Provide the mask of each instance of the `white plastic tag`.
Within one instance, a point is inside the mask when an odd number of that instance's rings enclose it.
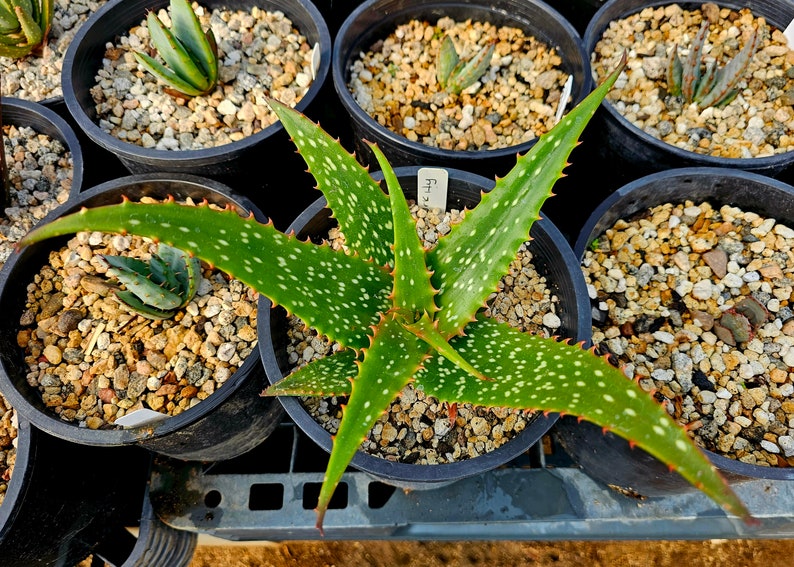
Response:
[[[572,90],[573,80],[573,75],[569,75],[563,87],[563,89],[558,106],[555,118],[555,124],[559,123],[563,116],[568,105],[568,100],[570,96]]]
[[[142,408],[131,412],[115,420],[114,424],[117,425],[130,428],[156,423],[170,417],[165,414],[148,409]]]
[[[311,59],[311,64],[312,80],[316,80],[317,75],[321,62],[321,56],[319,43],[315,43],[313,47]]]
[[[448,174],[447,170],[440,168],[423,167],[418,170],[417,181],[418,205],[427,209],[437,209],[446,210],[448,181]]]
[[[791,21],[783,33],[787,40],[789,49],[794,49],[794,20]]]

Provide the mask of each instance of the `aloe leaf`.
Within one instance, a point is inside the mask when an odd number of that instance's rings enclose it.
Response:
[[[146,304],[164,311],[174,309],[182,305],[182,297],[176,293],[159,285],[148,277],[149,271],[147,264],[145,272],[140,272],[129,268],[126,263],[113,256],[103,256],[104,260],[112,266],[107,272],[118,279],[131,292]]]
[[[134,52],[136,60],[150,73],[163,82],[175,89],[189,96],[197,96],[203,94],[203,92],[184,80],[172,70],[165,66],[155,59],[144,53],[138,52]]]
[[[371,346],[363,351],[363,359],[360,363],[357,377],[353,381],[348,403],[343,410],[343,416],[338,431],[333,440],[333,446],[318,500],[317,513],[317,527],[321,529],[325,512],[335,489],[344,471],[377,419],[387,410],[391,402],[408,383],[422,363],[428,346],[406,331],[394,318],[387,316],[381,320],[374,332]]]
[[[328,247],[299,241],[276,230],[271,223],[263,225],[251,218],[243,218],[233,211],[216,211],[207,206],[190,206],[173,203],[157,204],[127,203],[84,210],[38,227],[20,241],[20,247],[50,237],[86,230],[133,233],[167,243],[206,261],[281,305],[324,335],[344,346],[359,348],[368,346],[368,330],[390,306],[388,295],[393,282],[387,271],[359,258],[334,251]]]
[[[19,30],[19,22],[13,9],[6,1],[0,1],[0,33],[7,34]]]
[[[442,88],[446,89],[450,77],[453,70],[459,64],[459,57],[453,41],[448,35],[445,35],[439,50],[436,63],[437,81]]]
[[[130,309],[143,316],[155,320],[162,320],[171,318],[174,314],[174,310],[161,310],[146,304],[142,301],[133,293],[126,291],[116,291],[115,294],[122,303],[126,304]]]
[[[197,65],[183,45],[163,23],[154,12],[149,12],[147,19],[151,42],[168,67],[179,77],[201,93],[205,92],[212,86],[207,77]]]
[[[674,45],[669,57],[666,80],[667,80],[667,88],[669,93],[674,96],[681,96],[682,92],[681,91],[683,71],[683,65],[678,54],[678,45]]]
[[[434,301],[435,291],[430,284],[430,274],[425,263],[425,252],[417,234],[416,225],[410,213],[403,191],[391,166],[382,152],[376,145],[372,144],[370,146],[381,168],[388,188],[393,220],[394,264],[393,277],[394,281],[393,296],[394,308],[409,312],[411,321],[424,314],[434,314],[437,310]]]
[[[157,255],[164,261],[166,268],[163,274],[164,281],[173,289],[175,288],[179,290],[179,294],[183,297],[182,306],[186,305],[195,294],[201,274],[200,262],[197,258],[193,258],[182,250],[160,243],[158,247]]]
[[[720,71],[714,85],[709,93],[704,96],[700,102],[702,106],[718,105],[722,103],[745,73],[754,54],[758,44],[758,31],[754,28],[748,41],[739,53],[724,66]]]
[[[287,106],[275,100],[268,100],[269,104],[276,114],[309,167],[309,171],[317,182],[317,187],[326,198],[329,207],[337,221],[349,247],[364,258],[372,258],[376,264],[384,266],[392,262],[393,254],[389,245],[393,240],[392,218],[388,198],[364,168],[335,140],[309,119]]]
[[[218,73],[217,54],[207,34],[203,31],[199,20],[192,8],[190,0],[170,0],[170,14],[172,22],[171,30],[173,34],[185,48],[195,62],[200,66],[204,76],[210,85],[216,82]]]
[[[541,137],[527,154],[518,158],[516,166],[503,178],[499,179],[491,192],[483,195],[479,205],[467,213],[464,219],[427,254],[428,266],[433,273],[432,283],[438,291],[436,302],[440,309],[436,318],[439,322],[439,331],[448,336],[460,332],[493,291],[515,257],[520,245],[527,240],[531,226],[538,217],[541,205],[549,196],[584,128],[615,81],[625,64],[625,58],[606,80],[563,118],[553,129]]]
[[[401,321],[403,327],[433,348],[438,354],[442,356],[462,370],[482,380],[490,380],[486,376],[471,364],[458,352],[450,344],[447,338],[439,332],[435,323],[426,315],[412,323]]]
[[[26,38],[28,45],[32,47],[37,45],[43,41],[43,31],[36,20],[34,19],[30,10],[26,10],[18,5],[15,8],[15,12],[20,24],[22,31]]]
[[[488,45],[484,47],[471,59],[464,63],[460,62],[452,72],[447,82],[446,89],[454,94],[458,94],[477,81],[489,68],[491,59],[495,50],[495,41],[491,41]]]
[[[706,18],[702,23],[690,47],[689,53],[684,64],[681,89],[682,95],[687,102],[692,102],[697,85],[700,80],[701,74],[700,65],[702,53],[705,41],[708,34],[709,26],[708,20]]]
[[[352,381],[358,373],[355,354],[350,348],[335,353],[315,360],[295,371],[281,380],[265,389],[262,395],[269,396],[289,395],[294,396],[350,396]]]
[[[706,64],[705,72],[703,74],[698,83],[693,96],[693,101],[702,104],[702,100],[706,94],[710,92],[715,85],[721,72],[718,72],[716,62],[713,61]]]
[[[465,336],[455,337],[451,342],[452,346],[481,371],[494,377],[494,381],[483,381],[469,375],[439,355],[426,362],[416,377],[416,387],[441,401],[566,413],[579,416],[625,438],[671,466],[684,477],[711,497],[729,512],[748,519],[749,513],[708,460],[687,435],[653,399],[618,369],[581,347],[521,332],[502,323],[482,317],[467,327]]]

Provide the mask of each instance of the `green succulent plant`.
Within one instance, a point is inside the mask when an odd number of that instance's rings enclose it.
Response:
[[[478,80],[489,68],[491,59],[495,50],[496,41],[492,40],[470,59],[465,61],[461,60],[453,42],[449,35],[445,35],[438,53],[436,64],[437,78],[439,85],[449,93],[458,94]]]
[[[231,211],[217,212],[205,207],[185,207],[172,203],[155,205],[126,202],[81,212],[35,229],[21,241],[22,246],[53,236],[83,230],[126,231],[170,242],[243,281],[343,347],[339,352],[310,363],[266,390],[266,395],[348,396],[348,401],[334,443],[317,506],[319,528],[336,485],[371,427],[409,381],[440,401],[576,414],[624,437],[664,461],[729,511],[748,519],[748,512],[706,457],[654,399],[604,359],[581,346],[523,333],[479,313],[517,253],[583,130],[619,74],[615,72],[533,146],[462,221],[428,251],[422,247],[401,188],[387,160],[376,146],[371,146],[384,173],[388,195],[337,142],[304,116],[275,101],[270,103],[309,166],[345,236],[348,251],[339,251],[285,234]]]
[[[21,58],[33,53],[39,53],[46,42],[53,16],[53,8],[54,0],[0,0],[0,56],[12,58]]]
[[[134,311],[150,319],[167,319],[173,316],[177,310],[185,306],[195,296],[198,281],[201,276],[200,261],[181,250],[159,242],[157,253],[152,255],[148,262],[137,258],[127,256],[101,255],[110,267],[106,272],[125,285],[125,290],[115,291],[116,296]]]
[[[218,60],[216,40],[211,29],[204,32],[197,16],[191,7],[190,0],[171,0],[169,9],[172,25],[169,30],[153,11],[147,15],[147,24],[152,45],[163,60],[165,65],[146,53],[136,52],[135,57],[142,66],[172,89],[188,96],[196,96],[205,94],[215,89],[218,81]]]
[[[688,103],[696,102],[700,107],[723,106],[729,103],[738,93],[736,85],[743,77],[758,45],[758,31],[754,28],[749,39],[740,52],[723,67],[718,67],[716,61],[709,61],[704,65],[702,59],[705,42],[709,29],[709,20],[704,20],[693,41],[686,59],[682,62],[678,54],[678,45],[675,45],[670,55],[667,76],[668,91],[673,95],[681,97]]]

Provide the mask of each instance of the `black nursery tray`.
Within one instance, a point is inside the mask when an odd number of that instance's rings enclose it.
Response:
[[[587,477],[549,436],[503,468],[440,488],[408,492],[385,485],[366,474],[350,470],[345,474],[325,519],[325,536],[316,529],[314,508],[328,457],[291,423],[285,421],[267,441],[245,456],[221,463],[205,464],[162,459],[156,462],[151,477],[151,497],[154,510],[163,521],[174,528],[240,541],[267,540],[360,539],[397,540],[529,540],[794,538],[794,482],[758,480],[737,484],[735,489],[758,521],[752,525],[727,515],[709,499],[697,491],[659,498],[640,498],[618,492]]]

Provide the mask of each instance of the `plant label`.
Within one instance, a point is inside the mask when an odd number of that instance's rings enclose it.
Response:
[[[428,209],[440,209],[445,212],[447,203],[448,171],[442,168],[435,168],[425,167],[419,169],[417,176],[417,198],[419,206]]]
[[[311,64],[312,80],[316,80],[317,74],[319,70],[321,62],[321,55],[319,43],[315,43],[313,47],[311,59]]]
[[[569,75],[563,87],[563,90],[560,99],[555,118],[555,123],[559,123],[562,118],[568,103],[570,95],[572,90],[573,82],[573,75]]]
[[[117,419],[113,424],[129,428],[138,427],[145,425],[153,424],[168,418],[169,416],[165,414],[148,409],[142,408],[131,412]]]
[[[794,49],[794,20],[791,21],[783,33],[787,40],[790,49]]]

